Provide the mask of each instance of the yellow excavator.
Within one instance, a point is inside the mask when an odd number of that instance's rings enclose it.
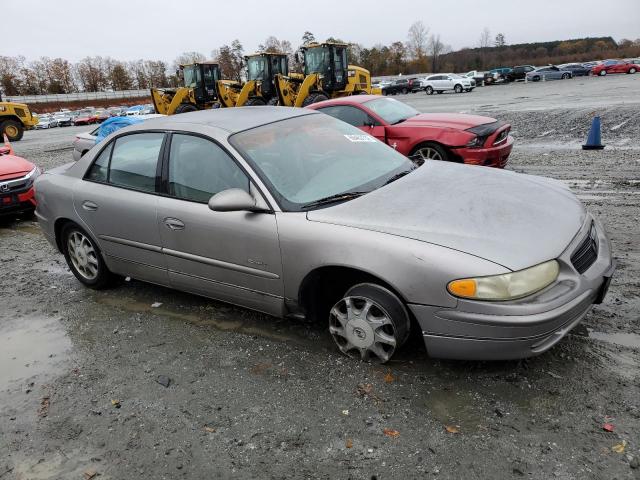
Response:
[[[371,76],[369,71],[361,67],[348,64],[347,51],[349,45],[341,43],[326,42],[324,43],[314,43],[301,47],[304,61],[304,75],[302,79],[282,74],[276,75],[276,88],[278,95],[279,104],[285,106],[302,107],[331,98],[362,94],[381,94],[380,89],[371,88]]]
[[[162,114],[169,115],[219,107],[218,96],[218,83],[221,79],[220,68],[216,62],[206,61],[181,66],[177,72],[178,77],[182,79],[183,86],[175,88],[151,88],[151,96],[156,112]]]
[[[275,84],[275,80],[277,75],[289,76],[288,65],[288,55],[280,53],[260,52],[245,57],[247,68],[247,81],[243,83],[222,80],[217,83],[219,100],[222,107],[228,107],[278,105],[278,97]],[[290,74],[298,77],[302,78],[302,74]]]
[[[18,141],[22,139],[24,131],[33,128],[38,122],[37,116],[33,115],[26,104],[2,101],[2,97],[0,95],[0,143],[2,143],[5,134],[9,141]]]

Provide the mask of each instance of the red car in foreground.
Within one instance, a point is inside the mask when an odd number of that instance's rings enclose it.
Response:
[[[610,60],[597,65],[592,68],[592,75],[604,76],[608,74],[623,73],[634,74],[640,70],[640,65],[632,62],[621,60],[616,61]]]
[[[480,165],[503,168],[506,164],[513,145],[513,139],[509,134],[511,125],[488,117],[463,114],[445,113],[435,114],[421,113],[408,105],[391,98],[371,95],[357,95],[319,102],[307,107],[323,112],[357,127],[391,146],[406,156],[425,159],[451,161],[474,165]]]
[[[14,155],[10,147],[0,145],[0,216],[22,213],[29,213],[34,211],[36,205],[34,187],[34,180],[41,174],[41,170],[32,163],[20,157]]]

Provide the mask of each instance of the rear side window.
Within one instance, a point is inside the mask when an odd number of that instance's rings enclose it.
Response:
[[[341,105],[339,106],[334,106],[318,109],[322,112],[357,127],[369,126],[369,125],[378,123],[365,112],[356,107]]]
[[[211,141],[193,135],[173,134],[171,141],[168,178],[169,182],[169,194],[178,198],[203,203],[207,203],[212,196],[226,189],[238,188],[249,192],[249,179],[231,157],[220,147]]]
[[[151,192],[155,192],[156,172],[158,159],[164,137],[164,133],[138,133],[117,138],[114,145],[109,170],[109,183],[120,186]]]
[[[108,146],[104,148],[89,170],[86,176],[87,179],[98,182],[107,182],[108,172],[109,160],[113,146],[113,142],[110,142]]]

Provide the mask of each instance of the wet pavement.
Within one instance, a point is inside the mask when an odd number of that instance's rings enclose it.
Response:
[[[106,479],[143,478],[333,478],[356,479],[422,478],[639,479],[640,469],[631,467],[640,455],[640,228],[640,148],[629,146],[626,135],[640,136],[638,115],[604,152],[582,152],[557,133],[538,138],[539,126],[520,126],[509,169],[564,180],[607,227],[619,265],[605,303],[593,308],[582,324],[552,350],[536,358],[517,362],[454,362],[429,359],[419,338],[412,338],[389,365],[369,365],[341,356],[322,325],[277,319],[207,299],[132,280],[112,290],[97,292],[83,288],[68,270],[61,255],[49,246],[31,217],[0,222],[0,480],[97,478]],[[72,130],[26,132],[25,141],[15,145],[17,152],[49,168],[68,162]],[[545,119],[530,112],[529,121],[538,124]],[[543,130],[564,131],[552,124]]]

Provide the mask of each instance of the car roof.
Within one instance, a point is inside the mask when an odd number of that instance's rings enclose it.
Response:
[[[293,118],[314,113],[307,109],[287,107],[263,106],[246,106],[248,107],[225,108],[212,109],[150,119],[144,122],[144,128],[184,128],[185,124],[193,124],[214,127],[234,133],[246,130],[277,121]]]

